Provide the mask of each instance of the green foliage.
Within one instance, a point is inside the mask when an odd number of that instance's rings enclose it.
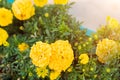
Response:
[[[58,80],[119,80],[120,78],[120,57],[119,57],[112,62],[112,64],[103,64],[98,61],[95,52],[97,41],[107,37],[107,35],[103,36],[106,32],[106,28],[105,30],[100,30],[96,33],[90,37],[86,35],[86,30],[80,30],[80,28],[81,22],[76,21],[76,20],[72,15],[68,14],[68,11],[71,7],[73,3],[69,3],[71,4],[63,5],[47,5],[41,8],[39,7],[35,7],[36,11],[35,10],[35,15],[30,18],[29,20],[21,21],[17,20],[14,16],[13,22],[12,24],[4,28],[8,32],[9,36],[8,40],[7,41],[9,42],[9,46],[0,46],[0,79],[5,80],[19,80],[17,79],[24,80],[49,80],[49,76],[43,79],[43,78],[37,76],[35,69],[37,67],[33,65],[29,56],[30,50],[32,45],[37,41],[42,41],[47,43],[51,43],[61,39],[64,40],[68,40],[72,46],[72,48],[74,52],[74,60],[72,64],[71,63],[72,69],[70,73],[67,69],[65,72],[62,72]],[[83,53],[87,53],[89,57],[89,61],[88,64],[81,64],[80,65],[78,57]],[[20,51],[18,47],[20,43],[26,43],[30,46],[29,47],[28,49],[22,52]],[[0,7],[5,7],[9,9],[11,9],[11,4],[8,4],[6,0],[2,0],[1,4],[0,2]],[[111,31],[107,30],[107,34]],[[21,25],[23,29],[20,29]],[[45,15],[47,12],[48,16]],[[98,37],[101,35],[103,37]]]

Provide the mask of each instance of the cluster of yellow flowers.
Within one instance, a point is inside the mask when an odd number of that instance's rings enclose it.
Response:
[[[102,25],[100,29],[98,29],[98,34],[99,36],[98,37],[102,38],[102,39],[107,37],[109,39],[117,41],[120,41],[120,26],[119,22],[115,19],[110,17],[109,15],[106,19],[106,23],[108,23],[106,25]],[[100,33],[100,34],[99,35],[99,33]]]
[[[54,43],[50,44],[44,43],[40,41],[33,45],[30,52],[30,57],[32,60],[33,64],[37,66],[38,67],[47,67],[47,66],[52,70],[50,74],[50,76],[51,80],[53,80],[57,78],[61,72],[62,71],[64,71],[71,65],[74,58],[73,50],[72,50],[71,46],[68,41],[59,40]]]
[[[0,8],[0,26],[3,27],[8,25],[12,23],[13,15],[11,11],[5,8]],[[8,35],[7,31],[1,28],[0,29],[0,47],[3,43],[4,46],[8,46],[9,45],[7,41],[6,41],[9,35]]]
[[[8,34],[4,29],[0,28],[0,47],[2,44],[6,44],[7,42],[6,41],[8,37]]]
[[[0,26],[6,26],[12,23],[13,17],[13,15],[14,14],[15,17],[20,20],[26,20],[33,16],[34,14],[35,16],[35,9],[34,5],[41,7],[42,7],[47,4],[48,0],[32,0],[34,1],[30,0],[15,0],[12,5],[12,11],[11,13],[11,10],[9,10],[5,8],[0,8]],[[54,0],[54,3],[57,4],[67,4],[68,0]],[[12,14],[12,12],[14,13]]]
[[[98,37],[102,39],[102,41],[99,41],[97,45],[96,52],[97,57],[98,55],[98,60],[102,63],[107,63],[111,62],[114,58],[117,58],[115,57],[119,55],[120,48],[119,50],[120,44],[119,45],[120,37],[120,26],[119,22],[115,19],[110,17],[109,15],[106,19],[107,24],[102,26],[98,31]]]
[[[98,42],[96,50],[96,55],[98,56],[98,60],[102,63],[108,63],[115,58],[118,54],[118,50],[119,46],[118,45],[114,40],[104,39],[103,40]]]
[[[119,40],[120,42],[120,26],[119,22],[115,19],[108,16],[107,19],[107,27],[110,31],[109,36],[108,35],[109,39],[110,39],[118,41]]]
[[[15,17],[20,20],[26,20],[33,16],[34,14],[35,16],[35,9],[34,4],[37,6],[42,7],[47,4],[48,0],[33,0],[35,1],[29,0],[15,0],[13,4],[12,5],[12,13],[11,10],[9,10],[3,7],[4,8],[0,8],[0,25],[1,27],[8,26],[10,24],[12,24],[13,17],[13,13]],[[1,29],[0,30],[0,34],[1,32],[0,39],[0,45],[2,45],[7,40],[8,36],[7,32],[5,30]],[[54,0],[55,4],[67,4],[68,0]],[[47,17],[50,15],[46,14],[44,15]],[[24,50],[20,50],[22,49],[19,47],[20,51],[22,51]],[[3,32],[4,34],[5,35],[2,34]]]

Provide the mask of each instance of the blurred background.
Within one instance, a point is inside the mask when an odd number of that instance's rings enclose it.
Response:
[[[120,0],[72,0],[70,1],[74,1],[77,3],[75,4],[74,4],[72,9],[70,11],[71,15],[72,13],[74,17],[75,16],[78,20],[83,21],[84,21],[83,26],[89,29],[91,29],[95,31],[98,27],[100,27],[101,24],[105,24],[106,19],[106,15],[107,17],[108,15],[117,19],[120,21]]]
[[[106,20],[106,17],[109,16],[113,17],[120,21],[120,0],[70,0],[70,2],[76,2],[72,7],[72,9],[70,9],[70,14],[72,14],[75,18],[76,16],[77,20],[82,21],[84,21],[83,26],[87,28],[95,31],[98,27],[100,27],[101,24],[105,24]],[[49,0],[49,3],[53,3],[53,0]]]

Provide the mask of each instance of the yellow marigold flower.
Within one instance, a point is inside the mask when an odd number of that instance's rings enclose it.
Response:
[[[89,62],[89,58],[87,54],[88,53],[83,53],[85,54],[81,54],[79,57],[81,65],[82,64],[87,64]]]
[[[42,43],[40,40],[39,42],[35,42],[37,43],[33,45],[30,52],[30,58],[32,59],[32,63],[37,66],[40,67],[44,67],[48,65],[49,64],[49,60],[51,55],[51,46],[50,45],[46,43]]]
[[[114,59],[118,52],[118,46],[116,45],[118,45],[114,40],[104,39],[103,40],[98,42],[96,50],[96,55],[98,56],[98,60],[102,63],[106,63],[112,61],[110,60]]]
[[[57,4],[67,4],[68,2],[68,0],[54,0],[54,3]]]
[[[5,8],[0,8],[0,26],[6,26],[12,23],[13,15],[11,11]]]
[[[18,45],[18,50],[19,48],[20,52],[24,52],[25,50],[29,48],[29,45],[25,43],[22,43]]]
[[[48,0],[34,0],[34,4],[37,6],[42,7],[47,4]]]
[[[40,77],[45,78],[48,74],[48,69],[47,71],[46,67],[40,68],[41,67],[37,67],[36,70],[36,72],[39,78]]]
[[[31,0],[15,0],[13,4],[12,5],[12,10],[14,14],[15,17],[20,20],[27,20],[28,19],[35,14],[35,9]]]
[[[5,43],[6,43],[7,37],[8,39],[8,34],[4,29],[0,28],[0,46]]]
[[[67,41],[60,40],[56,41],[56,42],[51,44],[52,50],[52,54],[50,58],[49,67],[50,69],[55,70],[61,70],[62,71],[63,70],[64,71],[71,65],[74,58],[74,56],[73,51],[69,42]]]
[[[50,80],[54,80],[58,78],[60,74],[60,72],[58,71],[52,71],[50,74]]]

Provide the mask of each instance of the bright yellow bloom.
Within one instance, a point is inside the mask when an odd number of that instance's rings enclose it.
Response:
[[[42,7],[47,4],[48,0],[34,0],[34,4],[37,6]]]
[[[60,70],[61,72],[63,70],[64,71],[71,65],[74,58],[74,56],[73,51],[69,42],[67,41],[60,40],[56,41],[56,42],[51,44],[52,50],[52,54],[50,58],[49,67],[51,69],[56,71]]]
[[[40,40],[39,42],[35,42],[37,43],[33,45],[30,52],[30,58],[32,59],[32,63],[37,66],[40,67],[44,67],[48,65],[49,64],[49,60],[51,55],[51,46],[50,45],[46,43],[42,43]]]
[[[103,40],[98,42],[96,50],[96,55],[98,56],[98,60],[102,63],[106,63],[112,60],[112,58],[113,60],[116,55],[117,55],[118,51],[118,46],[116,45],[118,45],[114,40],[104,39]]]
[[[60,74],[60,72],[58,71],[52,71],[50,74],[50,80],[54,80],[58,78]]]
[[[45,13],[44,15],[45,17],[49,17],[49,13]]]
[[[25,43],[22,43],[18,45],[18,48],[20,52],[24,52],[25,50],[29,48],[29,45]]]
[[[40,68],[41,67],[37,67],[36,70],[38,77],[40,77],[45,78],[48,74],[48,69],[47,71],[46,67]]]
[[[4,29],[0,28],[0,46],[5,43],[6,43],[7,37],[8,39],[8,34]]]
[[[15,0],[13,4],[12,5],[12,10],[14,14],[15,17],[20,20],[27,20],[28,19],[35,14],[35,9],[31,0]]]
[[[2,44],[5,46],[9,46],[9,43],[7,41]]]
[[[83,53],[85,54],[81,54],[79,57],[81,65],[82,64],[87,64],[89,62],[89,58],[87,54],[88,53]]]
[[[11,11],[5,8],[0,8],[0,26],[6,26],[12,23],[13,15]]]
[[[67,4],[68,2],[68,0],[54,0],[54,3],[57,4]]]

